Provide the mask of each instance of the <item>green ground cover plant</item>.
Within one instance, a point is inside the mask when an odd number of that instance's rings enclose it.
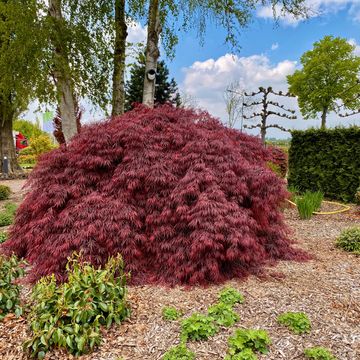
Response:
[[[177,320],[178,319],[182,316],[182,312],[173,307],[164,307],[162,310],[162,315],[164,320],[173,321]]]
[[[301,219],[310,219],[315,211],[317,211],[320,207],[323,200],[323,193],[319,191],[315,192],[306,191],[305,193],[300,196],[295,196],[294,201],[296,203],[299,214]]]
[[[258,358],[254,352],[250,349],[246,349],[234,355],[227,355],[225,358],[225,360],[258,360]]]
[[[268,334],[265,330],[247,329],[237,329],[234,334],[234,335],[229,338],[228,342],[229,346],[228,353],[226,360],[238,359],[236,356],[247,350],[248,355],[250,359],[252,354],[248,351],[250,350],[254,353],[258,352],[265,355],[268,351],[268,347],[272,343]],[[243,353],[242,356],[246,356]]]
[[[19,285],[14,283],[16,279],[24,275],[24,271],[23,267],[24,263],[20,261],[14,256],[10,257],[0,256],[0,321],[9,313],[14,313],[18,316],[22,315],[23,311],[20,305],[19,295],[20,291]]]
[[[208,309],[208,313],[209,317],[213,319],[217,324],[222,326],[229,327],[233,326],[239,319],[239,317],[233,309],[232,306],[221,302],[212,306]]]
[[[316,360],[337,360],[336,357],[334,357],[328,349],[321,347],[312,347],[314,348],[305,349],[304,354],[307,359]]]
[[[309,333],[311,330],[311,323],[308,317],[305,313],[299,312],[287,312],[280,315],[277,320],[278,320],[279,324],[287,326],[292,331],[297,334]]]
[[[17,205],[13,203],[9,202],[5,204],[5,208],[4,210],[0,212],[0,227],[2,227],[10,225],[13,223],[17,207]]]
[[[11,191],[9,187],[5,185],[0,185],[0,200],[4,200],[8,199],[11,193]]]
[[[195,354],[187,348],[185,344],[180,344],[176,346],[171,348],[166,352],[162,358],[162,360],[194,360],[195,358]]]
[[[340,236],[337,238],[336,242],[336,246],[348,252],[355,253],[353,254],[360,255],[360,227],[352,227],[341,232]]]
[[[212,318],[199,313],[194,313],[189,317],[183,320],[181,324],[181,340],[183,341],[192,340],[197,341],[202,340],[206,340],[217,333],[218,329],[214,322]]]
[[[110,258],[104,268],[96,268],[86,262],[82,262],[78,256],[74,255],[67,264],[68,280],[57,285],[54,275],[43,278],[34,286],[32,294],[32,307],[28,318],[33,336],[24,343],[24,348],[31,356],[41,359],[45,357],[47,351],[54,347],[64,347],[72,354],[77,356],[92,351],[95,346],[101,343],[101,326],[109,327],[114,323],[119,324],[129,315],[130,311],[126,299],[126,276],[123,272],[123,262],[120,256],[114,258]]]
[[[220,303],[221,302],[232,306],[238,303],[243,303],[244,301],[244,297],[240,292],[235,289],[231,287],[227,287],[221,291],[218,298]]]
[[[0,232],[0,244],[6,241],[6,240],[8,236],[6,232]]]

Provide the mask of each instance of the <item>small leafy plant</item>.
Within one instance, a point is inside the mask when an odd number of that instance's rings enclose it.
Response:
[[[218,298],[221,303],[227,304],[232,306],[236,304],[237,303],[242,303],[244,302],[244,298],[242,294],[235,289],[231,287],[228,287],[221,291]]]
[[[11,193],[11,191],[9,187],[5,185],[0,185],[0,200],[4,200],[8,199]]]
[[[214,335],[215,335],[218,329],[214,323],[212,318],[198,313],[194,313],[189,317],[183,320],[181,324],[181,341],[194,340],[196,341],[201,340],[205,340]]]
[[[22,309],[20,305],[19,297],[20,289],[19,285],[14,283],[16,279],[24,275],[23,262],[21,262],[14,256],[8,258],[4,256],[0,256],[0,321],[9,313],[14,313],[18,316],[22,315]]]
[[[298,334],[309,333],[311,329],[311,323],[309,319],[305,313],[299,312],[288,312],[283,314],[278,317],[278,322],[281,324],[286,326],[295,333]]]
[[[355,254],[360,255],[360,227],[354,227],[345,230],[342,232],[336,241],[336,246],[343,249],[344,250]]]
[[[5,211],[4,209],[1,213],[0,211],[0,227],[11,225],[13,222],[17,207],[16,204],[9,202],[6,204],[5,205]]]
[[[181,317],[182,316],[182,312],[173,307],[165,307],[162,309],[162,313],[163,319],[170,321],[174,321]]]
[[[255,354],[251,349],[246,349],[234,355],[227,355],[225,358],[225,360],[258,360],[258,358]]]
[[[174,347],[173,347],[166,352],[162,358],[162,360],[194,360],[195,358],[195,354],[187,348],[185,344],[181,344]]]
[[[336,360],[336,359],[331,353],[328,349],[321,347],[312,347],[314,348],[305,349],[304,354],[307,359],[318,360]]]
[[[221,326],[229,327],[233,325],[239,320],[239,316],[233,310],[231,305],[226,304],[221,302],[215,305],[214,305],[209,308],[208,313],[209,317],[213,319],[218,325],[223,325]]]
[[[6,241],[8,236],[6,232],[0,232],[0,244]]]
[[[295,202],[297,206],[299,214],[301,219],[310,219],[313,213],[319,209],[323,200],[323,193],[319,191],[315,192],[306,191],[303,195],[295,197]]]
[[[250,350],[253,352],[259,352],[265,355],[268,351],[268,347],[271,343],[268,333],[264,330],[246,329],[237,329],[234,334],[229,339],[228,359],[238,359],[236,356],[246,350]],[[246,356],[250,356],[249,351],[247,351],[248,355]]]
[[[57,285],[54,275],[43,278],[35,285],[32,295],[33,306],[29,316],[30,327],[32,332],[32,337],[24,343],[24,347],[33,357],[44,358],[47,351],[54,347],[65,347],[71,354],[80,355],[89,352],[101,341],[100,327],[105,324],[108,328],[114,323],[120,324],[129,314],[129,309],[126,300],[126,277],[123,272],[123,262],[120,256],[114,258],[110,258],[104,268],[96,268],[85,262],[81,262],[78,256],[74,255],[67,264],[68,280],[61,284]]]

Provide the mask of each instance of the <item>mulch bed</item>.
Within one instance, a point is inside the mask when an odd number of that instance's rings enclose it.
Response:
[[[207,341],[188,344],[195,353],[198,360],[212,360],[223,359],[227,350],[227,340],[236,328],[261,328],[267,330],[272,340],[270,351],[267,355],[259,356],[259,359],[278,360],[304,359],[303,354],[304,347],[321,346],[329,348],[339,360],[360,360],[360,257],[345,253],[334,246],[335,239],[343,229],[360,224],[357,210],[354,206],[350,212],[334,215],[319,215],[304,221],[300,220],[295,209],[285,210],[286,221],[292,232],[292,237],[298,246],[308,251],[314,258],[306,263],[282,262],[267,270],[268,277],[262,278],[250,277],[244,280],[231,281],[227,283],[242,292],[247,301],[235,308],[241,319],[235,326],[229,329],[224,328],[215,336]],[[167,322],[162,319],[161,312],[163,306],[173,306],[184,311],[186,317],[195,311],[204,312],[217,301],[217,295],[224,285],[205,288],[168,288],[156,286],[129,287],[129,299],[132,310],[131,318],[119,326],[104,331],[102,345],[93,353],[79,358],[83,360],[117,360],[120,356],[125,360],[135,359],[152,360],[160,359],[168,348],[178,343],[180,330],[179,322]],[[28,335],[26,320],[10,317],[0,324],[0,360],[14,360],[27,359],[22,350],[21,344]],[[304,311],[312,321],[312,332],[307,335],[294,335],[285,328],[278,325],[276,319],[279,314],[288,311]],[[57,349],[47,354],[46,359],[74,359],[64,351]],[[23,288],[23,298],[29,297],[29,288]]]

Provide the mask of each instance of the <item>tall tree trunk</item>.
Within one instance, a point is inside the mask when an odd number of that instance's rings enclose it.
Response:
[[[124,113],[125,91],[124,81],[125,69],[125,62],[126,40],[128,34],[127,29],[125,11],[125,0],[115,0],[115,33],[114,56],[113,86],[112,101],[112,116],[120,115]]]
[[[49,15],[53,18],[54,30],[55,34],[51,40],[52,40],[54,48],[54,55],[55,60],[53,73],[56,84],[58,96],[59,106],[62,118],[62,128],[66,143],[69,143],[70,140],[77,132],[75,97],[74,94],[68,55],[67,56],[66,45],[61,41],[62,33],[62,27],[64,19],[63,18],[61,8],[61,0],[49,0]]]
[[[0,166],[0,174],[3,170],[3,161],[5,157],[8,162],[8,170],[10,175],[16,173],[21,173],[22,171],[21,167],[18,165],[16,155],[13,134],[13,130],[12,126],[13,122],[13,113],[5,104],[0,102]]]
[[[326,129],[326,120],[328,108],[326,107],[324,107],[323,110],[321,117],[321,129]]]
[[[261,124],[260,133],[261,131],[261,140],[263,144],[265,144],[266,136],[266,118],[264,119],[262,119]]]
[[[152,108],[154,107],[155,87],[155,80],[149,80],[148,75],[149,71],[156,71],[158,59],[160,55],[159,46],[159,39],[161,31],[161,27],[159,13],[159,0],[150,0],[149,8],[148,21],[148,26],[147,41],[146,52],[145,75],[144,80],[143,99],[143,103],[147,106]]]

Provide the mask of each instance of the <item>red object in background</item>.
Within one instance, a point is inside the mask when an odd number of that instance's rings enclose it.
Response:
[[[16,152],[18,152],[23,149],[27,147],[28,147],[28,141],[27,139],[22,133],[18,132],[17,134],[16,132],[15,138]]]

